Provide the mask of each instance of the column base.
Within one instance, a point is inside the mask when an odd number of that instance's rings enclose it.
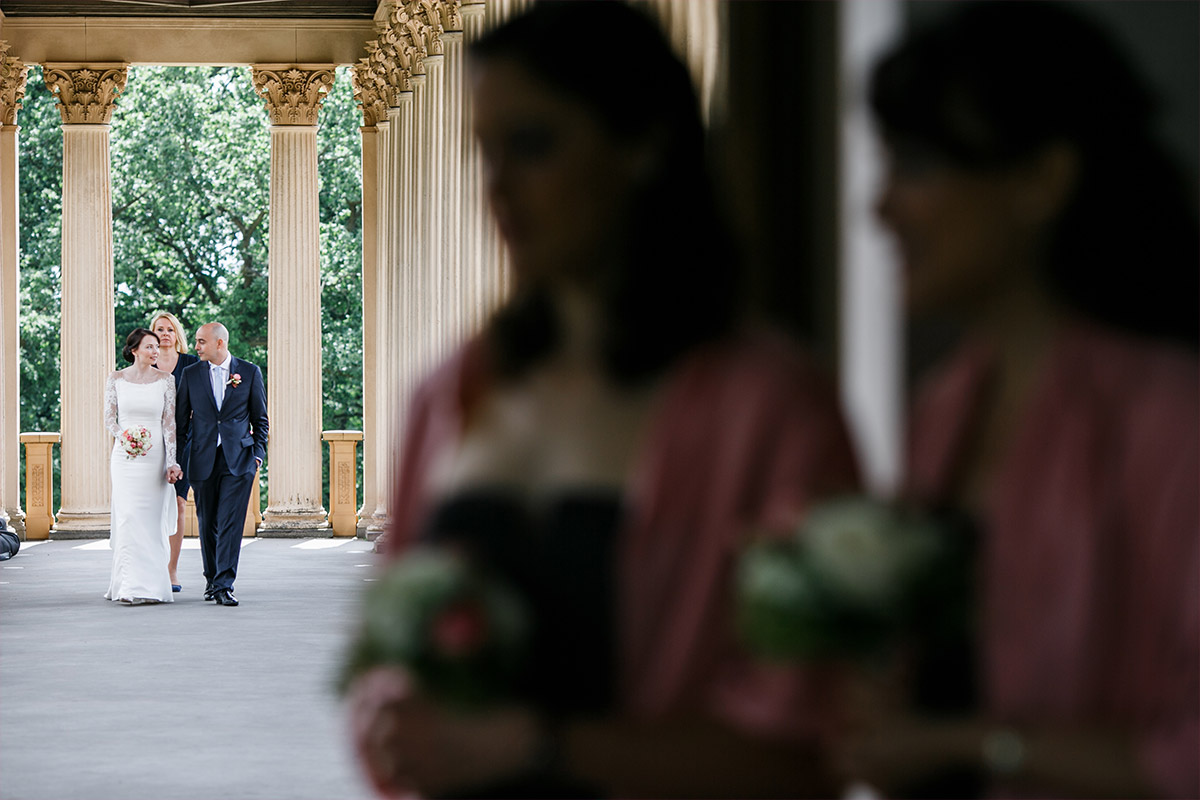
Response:
[[[50,539],[87,539],[108,538],[111,530],[111,517],[109,512],[75,512],[60,510],[57,515],[55,523],[49,533]]]
[[[9,519],[8,523],[8,527],[15,531],[19,540],[26,541],[25,514],[22,509],[19,507],[4,509]]]
[[[382,533],[382,529],[375,527],[370,519],[360,519],[357,525],[355,534],[356,538],[363,539],[368,541],[372,540]]]
[[[265,538],[330,538],[333,534],[333,530],[323,509],[306,512],[274,512],[268,508],[257,531],[257,536]]]

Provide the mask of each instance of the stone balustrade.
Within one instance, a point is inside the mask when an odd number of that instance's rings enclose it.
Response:
[[[57,432],[29,432],[20,434],[20,443],[25,447],[25,540],[42,540],[51,538],[56,522],[53,506],[53,446],[61,442],[61,434]],[[325,530],[332,530],[333,536],[350,537],[357,535],[358,515],[356,509],[358,478],[356,455],[358,443],[364,439],[361,431],[336,430],[322,432],[322,440],[329,443],[329,514]],[[249,500],[243,537],[255,537],[262,523],[260,484],[256,473]],[[189,490],[185,506],[184,537],[198,537],[198,528],[193,491]]]

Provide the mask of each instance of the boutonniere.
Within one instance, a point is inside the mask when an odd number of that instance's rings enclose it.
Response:
[[[226,385],[230,385],[235,388],[239,386],[242,380],[240,374],[234,372],[226,383]]]

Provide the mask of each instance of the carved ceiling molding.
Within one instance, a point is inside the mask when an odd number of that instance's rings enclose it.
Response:
[[[63,65],[59,64],[43,64],[43,79],[48,89],[55,95],[63,124],[106,124],[110,122],[117,98],[126,85],[128,64]]]
[[[9,55],[10,44],[0,41],[0,124],[7,126],[16,125],[16,113],[21,108],[26,88],[26,80],[29,67],[18,57]]]
[[[266,102],[272,125],[317,126],[320,104],[333,85],[335,78],[335,65],[252,65],[252,80],[255,90]]]

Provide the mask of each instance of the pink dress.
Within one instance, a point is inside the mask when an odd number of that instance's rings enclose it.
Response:
[[[780,336],[757,332],[701,348],[673,368],[628,489],[629,513],[618,543],[620,701],[628,714],[647,719],[678,713],[710,714],[742,729],[769,736],[800,737],[813,730],[812,701],[795,671],[761,668],[739,650],[731,625],[731,564],[748,535],[763,528],[791,525],[813,499],[856,489],[857,467],[831,384],[815,364]],[[449,360],[420,387],[413,400],[392,507],[391,551],[401,552],[417,535],[431,503],[424,481],[435,454],[456,442],[462,428],[463,412],[486,386],[489,377],[478,340]]]
[[[1165,795],[1200,797],[1200,396],[1196,355],[1079,325],[1064,332],[1056,343],[981,511],[983,604],[981,640],[985,705],[996,719],[1014,724],[1113,728],[1133,732],[1144,769]],[[990,360],[983,348],[968,346],[927,384],[915,404],[911,434],[910,488],[917,497],[932,504],[945,501],[989,374]]]

